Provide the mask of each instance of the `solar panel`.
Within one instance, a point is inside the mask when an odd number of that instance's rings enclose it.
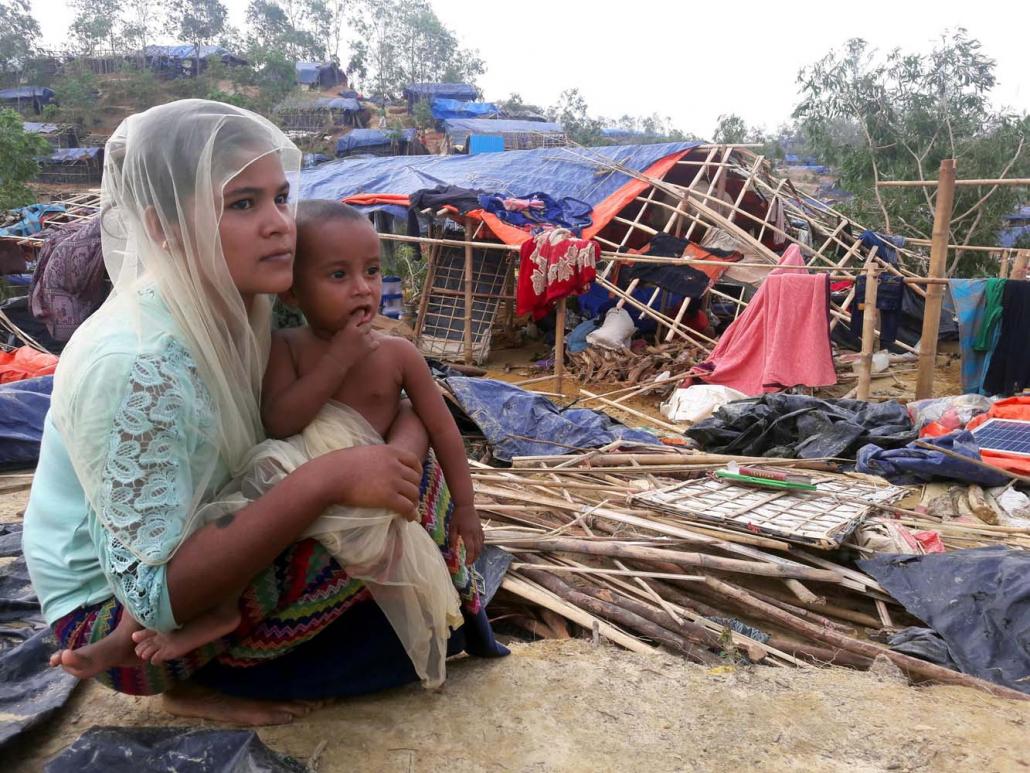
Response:
[[[981,449],[1030,456],[1030,421],[1001,419],[993,418],[971,431]]]

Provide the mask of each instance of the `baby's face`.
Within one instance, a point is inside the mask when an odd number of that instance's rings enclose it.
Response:
[[[330,333],[341,329],[353,315],[359,315],[359,323],[363,324],[371,321],[378,311],[381,296],[380,247],[378,236],[369,223],[360,221],[331,220],[317,226],[317,231],[303,239],[305,254],[299,255],[295,265],[292,293],[296,302],[312,327]]]

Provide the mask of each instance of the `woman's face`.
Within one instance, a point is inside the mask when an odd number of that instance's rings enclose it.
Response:
[[[287,291],[292,283],[296,230],[294,218],[287,204],[289,188],[282,166],[276,154],[270,153],[255,160],[224,186],[222,216],[218,227],[223,254],[232,280],[245,300],[259,294],[272,294]]]

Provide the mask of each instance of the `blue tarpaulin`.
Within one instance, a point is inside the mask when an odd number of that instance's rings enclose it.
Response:
[[[7,236],[29,236],[42,230],[41,216],[55,212],[65,212],[65,207],[61,204],[34,204],[21,208],[19,213],[21,217],[20,221],[5,228],[0,228],[0,235]]]
[[[317,107],[327,108],[347,112],[358,112],[362,109],[358,100],[353,98],[334,97],[332,98],[321,98],[316,100],[314,104]]]
[[[515,456],[561,455],[575,449],[601,447],[621,438],[628,442],[656,445],[660,443],[653,434],[642,430],[628,428],[617,423],[605,414],[583,408],[562,410],[548,399],[506,382],[484,378],[451,377],[445,380],[462,409],[481,430],[497,459],[508,462]]]
[[[466,118],[495,118],[501,112],[495,103],[481,102],[469,102],[446,98],[434,98],[431,107],[433,119],[440,120]]]
[[[444,130],[452,144],[464,145],[469,135],[490,135],[524,133],[529,134],[549,134],[556,135],[565,134],[562,126],[557,123],[519,120],[459,118],[444,121]]]
[[[146,47],[145,54],[149,57],[165,57],[173,59],[193,59],[197,57],[196,47],[189,44],[180,44],[178,45],[152,45]],[[214,45],[200,45],[199,50],[199,55],[202,60],[212,56],[239,58],[227,49]]]
[[[38,458],[44,418],[49,409],[53,380],[52,375],[0,385],[0,468],[17,468],[34,466]]]
[[[25,86],[0,90],[0,100],[38,100],[45,104],[54,99],[56,93],[49,88],[36,86]]]
[[[55,163],[61,163],[71,161],[76,161],[91,158],[97,158],[102,152],[104,148],[96,147],[81,147],[77,148],[64,148],[56,150],[44,160]]]
[[[56,124],[50,123],[28,122],[23,122],[22,125],[23,130],[27,133],[42,134],[48,134],[60,131],[61,127]]]
[[[416,133],[415,129],[406,129],[400,133],[392,133],[376,129],[356,129],[338,139],[337,146],[337,156],[364,148],[380,147],[390,145],[396,140],[410,141],[415,138]],[[310,196],[307,198],[317,198],[320,196]]]
[[[902,448],[888,450],[874,444],[865,445],[858,451],[856,468],[858,472],[877,475],[893,483],[905,485],[917,485],[937,479],[951,479],[988,487],[1005,485],[1010,479],[1000,471],[996,471],[971,463],[983,461],[973,433],[962,430],[937,438],[925,438],[922,442],[956,453],[973,461],[967,462],[937,451],[910,444]]]
[[[478,97],[478,91],[473,85],[461,83],[411,83],[403,91],[404,98],[411,104],[417,101],[426,100],[431,100],[435,98],[445,98],[463,101],[475,101]]]
[[[321,65],[313,62],[298,62],[295,64],[296,80],[299,84],[306,85],[310,85],[318,83],[319,79],[319,74]]]
[[[575,150],[564,148],[546,148],[505,153],[488,153],[471,156],[417,156],[336,161],[302,172],[300,198],[345,199],[359,194],[410,195],[416,191],[441,185],[450,185],[516,195],[530,191],[545,191],[556,199],[570,197],[585,202],[594,208],[633,178],[590,161],[590,157],[619,164],[635,171],[643,171],[665,157],[688,150],[698,144],[681,142],[649,145],[627,145]]]

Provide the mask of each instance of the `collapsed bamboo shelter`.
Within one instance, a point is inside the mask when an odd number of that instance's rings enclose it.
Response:
[[[963,523],[894,505],[903,492],[873,477],[835,474],[825,460],[754,460],[768,473],[787,471],[812,481],[812,491],[774,491],[743,487],[708,476],[710,471],[727,463],[724,456],[696,453],[617,453],[613,447],[582,454],[516,458],[509,470],[473,465],[477,508],[488,518],[487,543],[505,548],[513,557],[492,612],[535,636],[567,638],[569,624],[634,651],[647,652],[658,646],[709,667],[730,660],[776,667],[835,664],[865,670],[878,658],[887,658],[914,680],[969,686],[1003,697],[1026,700],[1022,693],[902,653],[878,643],[914,619],[875,579],[855,566],[846,555],[869,556],[882,549],[892,523],[937,530],[951,548],[999,545],[1027,549],[1029,530]]]
[[[40,182],[55,185],[65,184],[84,185],[99,185],[103,171],[103,161],[104,149],[99,147],[56,148],[52,154],[40,160],[40,168],[36,178]]]

